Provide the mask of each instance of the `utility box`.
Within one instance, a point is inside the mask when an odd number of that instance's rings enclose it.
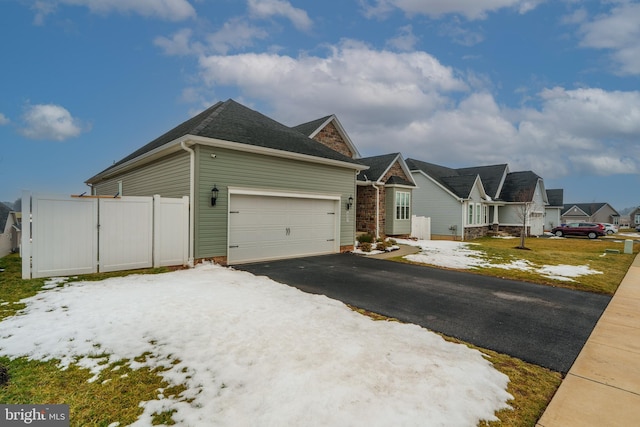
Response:
[[[624,253],[627,254],[632,254],[633,252],[633,240],[627,239],[624,243]]]

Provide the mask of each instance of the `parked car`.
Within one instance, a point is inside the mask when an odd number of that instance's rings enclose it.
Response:
[[[604,226],[606,234],[608,235],[613,234],[618,232],[618,226],[613,224],[607,223],[602,223],[603,227]]]
[[[595,239],[599,236],[603,236],[606,234],[605,227],[599,223],[583,223],[570,223],[559,226],[552,229],[551,232],[552,233],[559,237],[568,236],[585,236],[591,239]]]

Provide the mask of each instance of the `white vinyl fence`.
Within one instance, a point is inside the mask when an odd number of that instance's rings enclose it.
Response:
[[[23,215],[22,250],[22,278],[33,278],[92,273],[174,265],[186,265],[188,261],[189,222],[189,207],[188,198],[174,199],[155,197],[131,197],[109,198],[52,196],[25,192],[22,199]]]
[[[412,217],[411,236],[417,238],[421,240],[431,240],[431,222],[430,217],[419,216],[413,215]]]

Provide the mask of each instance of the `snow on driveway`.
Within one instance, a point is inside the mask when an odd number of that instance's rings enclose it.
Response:
[[[24,356],[38,360],[60,359],[62,368],[76,361],[96,373],[108,366],[104,359],[87,356],[106,353],[111,363],[151,352],[144,366],[169,368],[161,373],[170,384],[185,384],[187,389],[178,400],[163,396],[160,390],[157,400],[143,402],[144,413],[134,425],[150,426],[153,413],[175,409],[174,420],[182,426],[476,426],[480,419],[494,419],[494,411],[504,408],[511,397],[506,391],[509,378],[495,369],[480,353],[463,345],[446,342],[441,337],[415,325],[372,320],[327,297],[308,294],[269,279],[207,263],[192,269],[156,275],[136,275],[95,282],[55,282],[33,297],[23,300],[28,306],[18,314],[0,322],[0,353],[13,358]],[[131,361],[133,368],[141,364]]]
[[[536,265],[526,260],[513,260],[502,263],[487,259],[481,251],[472,248],[479,244],[451,241],[437,240],[398,240],[398,243],[421,247],[421,252],[417,254],[407,255],[403,258],[415,262],[456,269],[491,268],[511,269],[538,273],[542,276],[562,281],[574,281],[573,278],[584,275],[603,274],[603,272],[591,269],[588,265]]]

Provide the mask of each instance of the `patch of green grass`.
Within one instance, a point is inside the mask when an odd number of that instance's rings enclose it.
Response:
[[[10,359],[0,356],[0,364],[8,368],[10,379],[8,383],[0,388],[0,402],[7,404],[69,404],[71,426],[107,426],[114,422],[119,422],[121,426],[132,424],[142,413],[144,409],[139,406],[139,402],[156,399],[161,388],[165,395],[178,395],[186,388],[182,387],[170,387],[155,370],[143,369],[132,370],[126,360],[115,362],[106,367],[93,382],[88,381],[93,375],[87,370],[71,364],[68,369],[61,370],[55,360],[45,362],[30,360],[24,358]],[[163,414],[160,419],[166,424],[172,414]]]
[[[593,240],[577,238],[556,239],[542,238],[526,238],[526,249],[518,249],[520,239],[505,239],[484,237],[467,242],[473,250],[481,252],[483,259],[494,264],[507,264],[513,261],[526,260],[535,267],[564,265],[577,266],[587,265],[591,270],[599,271],[603,274],[592,274],[575,277],[570,281],[544,276],[535,268],[530,271],[492,267],[476,267],[460,271],[508,279],[525,281],[540,284],[592,292],[610,295],[614,294],[640,249],[640,243],[633,244],[633,254],[624,254],[624,242],[618,239],[605,238]],[[389,260],[414,264],[421,264],[396,257]],[[606,248],[619,250],[620,254],[605,253]]]
[[[483,251],[487,259],[506,263],[513,260],[526,260],[538,267],[546,265],[557,266],[555,265],[587,266],[592,270],[598,271],[603,274],[592,274],[575,277],[570,281],[559,280],[543,276],[536,271],[507,270],[499,268],[478,268],[476,271],[482,274],[537,283],[610,295],[614,294],[640,249],[640,244],[635,244],[633,248],[633,254],[624,254],[624,242],[620,240],[608,239],[598,239],[594,240],[575,238],[558,239],[540,238],[526,238],[526,250],[515,248],[520,242],[510,239],[501,239],[486,237],[474,240],[470,243],[478,243],[472,248]],[[604,253],[606,249],[613,249],[620,250],[619,254]]]

